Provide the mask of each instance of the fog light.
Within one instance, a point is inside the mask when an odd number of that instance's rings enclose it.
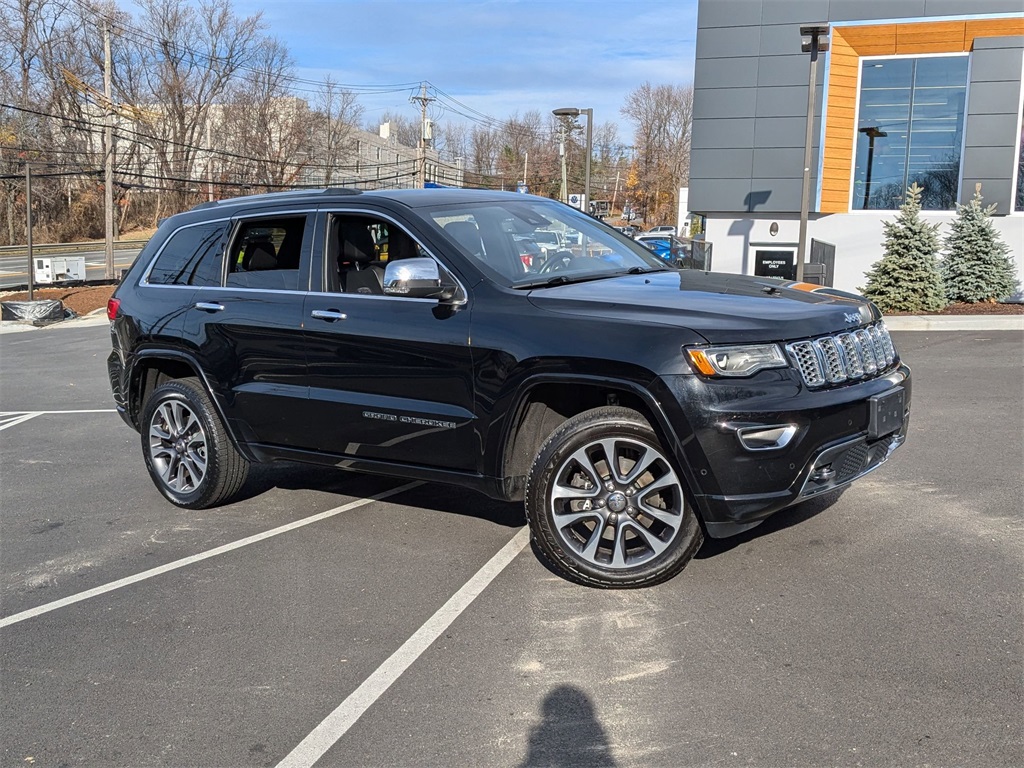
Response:
[[[811,473],[809,480],[816,483],[825,483],[832,480],[836,474],[835,470],[832,469],[831,465],[827,465],[816,469]]]
[[[785,447],[795,435],[798,428],[794,425],[775,425],[764,427],[749,427],[738,430],[737,435],[744,448],[750,451],[774,450]]]

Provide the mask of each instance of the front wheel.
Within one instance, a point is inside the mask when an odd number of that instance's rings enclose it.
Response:
[[[702,531],[684,488],[684,484],[648,422],[638,412],[618,407],[602,407],[579,414],[563,423],[540,448],[527,477],[525,508],[536,546],[555,569],[575,582],[602,588],[630,588],[650,586],[673,577],[683,569],[704,541]]]
[[[157,388],[147,400],[142,417],[142,447],[147,468],[155,485],[166,498],[179,507],[201,509],[220,505],[236,494],[245,482],[250,464],[235,448],[220,421],[211,401],[197,378],[188,378],[169,381]]]

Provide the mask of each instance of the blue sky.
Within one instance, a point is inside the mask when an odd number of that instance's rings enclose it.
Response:
[[[235,10],[244,16],[262,10],[268,33],[288,45],[300,77],[320,81],[327,73],[340,83],[357,87],[367,122],[390,110],[415,118],[419,109],[408,101],[416,83],[425,80],[474,110],[499,120],[534,109],[544,113],[558,107],[593,108],[595,124],[616,122],[623,138],[633,131],[619,111],[628,93],[642,83],[682,85],[692,83],[697,0],[370,0],[235,0]],[[431,113],[436,121],[465,121],[464,117],[434,106]],[[399,85],[390,93],[363,93],[369,89]]]

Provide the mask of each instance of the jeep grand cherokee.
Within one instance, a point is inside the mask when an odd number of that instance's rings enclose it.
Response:
[[[164,221],[122,281],[108,306],[113,346],[108,369],[117,409],[140,434],[145,465],[162,495],[180,507],[195,509],[222,504],[240,491],[251,464],[282,459],[457,484],[502,500],[521,500],[538,550],[565,577],[597,587],[638,587],[666,580],[681,571],[708,535],[722,538],[753,527],[775,511],[850,483],[882,464],[905,437],[911,382],[876,307],[858,297],[760,278],[674,269],[642,246],[602,223],[555,201],[513,193],[435,189],[361,193],[331,189],[317,192],[267,194],[202,205]],[[540,230],[563,232],[565,247],[525,264],[516,243]]]

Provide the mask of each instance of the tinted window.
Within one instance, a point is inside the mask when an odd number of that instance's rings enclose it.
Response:
[[[230,248],[229,271],[227,284],[241,287],[260,288],[275,288],[293,290],[298,289],[302,245],[306,223],[306,215],[260,219],[242,222]]]
[[[1018,158],[1016,196],[1015,210],[1019,212],[1024,212],[1024,107],[1022,107],[1021,126],[1022,124],[1020,139]]]
[[[148,282],[152,284],[205,286],[220,285],[223,241],[227,226],[224,221],[181,228],[170,237],[150,271]]]
[[[466,255],[471,256],[484,271],[500,282],[518,286],[531,285],[548,281],[557,276],[569,279],[590,279],[632,271],[664,268],[665,264],[645,248],[598,221],[566,205],[533,197],[520,197],[426,209],[426,214],[439,231]],[[548,247],[552,232],[558,247]]]
[[[401,228],[389,221],[372,216],[336,214],[332,216],[329,227],[327,256],[326,291],[382,295],[384,270],[389,261],[429,256],[414,238]]]
[[[915,182],[923,188],[922,209],[952,210],[957,200],[966,94],[968,57],[963,56],[887,59],[871,59],[862,61],[856,161],[852,199],[854,209],[897,209],[904,202],[907,188]]]

